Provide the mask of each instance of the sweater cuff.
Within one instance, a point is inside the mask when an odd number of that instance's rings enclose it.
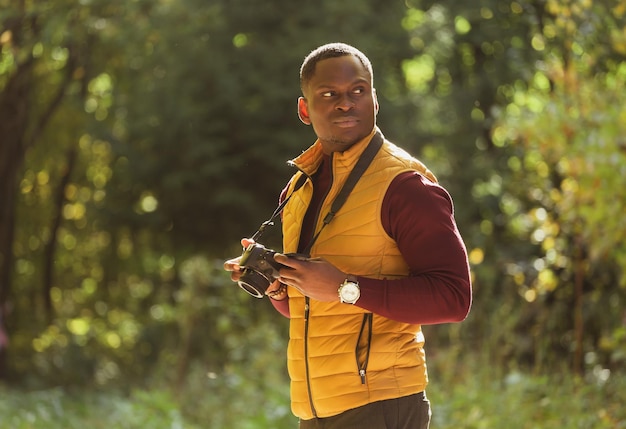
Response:
[[[361,294],[359,300],[354,304],[360,307],[375,313],[379,312],[381,308],[384,308],[384,300],[385,296],[384,287],[381,287],[381,280],[357,276],[357,279]]]

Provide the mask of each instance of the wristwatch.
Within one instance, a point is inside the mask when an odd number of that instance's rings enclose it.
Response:
[[[341,303],[355,304],[360,296],[360,290],[356,276],[348,275],[344,282],[339,286],[338,293]]]

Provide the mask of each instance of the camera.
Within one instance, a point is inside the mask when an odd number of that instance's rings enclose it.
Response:
[[[284,266],[274,260],[274,255],[278,252],[265,248],[262,244],[252,243],[246,248],[241,257],[239,264],[243,269],[242,273],[238,282],[239,286],[245,291],[256,298],[263,298],[265,292],[271,283],[275,281],[279,276],[279,270]]]

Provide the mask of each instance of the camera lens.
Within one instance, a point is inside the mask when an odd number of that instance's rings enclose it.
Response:
[[[245,269],[242,274],[237,284],[245,291],[251,295],[257,298],[263,298],[264,295],[270,283],[270,282],[265,276],[258,272],[250,269]]]

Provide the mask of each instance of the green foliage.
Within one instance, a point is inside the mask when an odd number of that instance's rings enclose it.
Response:
[[[624,198],[623,115],[622,71],[616,66],[623,57],[624,7],[609,8],[589,1],[559,2],[482,2],[480,7],[469,7],[461,3],[416,1],[403,23],[418,54],[404,62],[408,86],[414,96],[416,116],[427,121],[412,121],[433,143],[424,147],[424,157],[455,197],[457,219],[469,249],[474,275],[475,309],[460,330],[465,337],[440,338],[451,344],[464,339],[489,348],[497,362],[506,367],[530,366],[540,371],[567,358],[577,370],[598,363],[622,366],[624,351],[613,339],[622,330],[624,289],[620,289],[625,265],[623,260]]]
[[[252,234],[260,222],[271,214],[283,186],[293,172],[286,165],[287,160],[297,155],[313,141],[313,134],[298,120],[295,110],[299,89],[298,70],[303,57],[331,34],[337,39],[358,42],[371,49],[373,60],[388,55],[387,48],[376,39],[352,35],[381,20],[390,24],[384,31],[385,39],[398,52],[406,36],[395,24],[401,19],[405,9],[402,5],[382,8],[379,1],[361,5],[364,15],[353,14],[352,6],[330,1],[300,4],[279,0],[271,7],[264,3],[230,1],[214,1],[209,8],[202,2],[187,1],[176,7],[170,5],[164,10],[156,9],[138,21],[146,33],[136,34],[124,52],[137,70],[117,73],[114,120],[119,133],[111,142],[118,159],[113,180],[107,190],[110,203],[117,207],[132,207],[148,195],[156,200],[159,209],[149,213],[133,213],[126,210],[114,214],[113,222],[128,221],[137,229],[149,222],[152,228],[176,235],[179,241],[196,250],[224,253],[224,243],[238,243],[243,234]],[[397,87],[401,78],[394,64],[381,66],[380,74]],[[320,21],[310,18],[320,12],[327,18]],[[349,13],[352,19],[343,19]]]
[[[540,300],[543,306],[564,315],[572,310],[549,302],[556,296],[561,303],[570,302],[574,307],[576,338],[571,340],[579,355],[577,365],[582,364],[582,329],[587,330],[587,347],[597,348],[590,354],[592,362],[623,363],[626,349],[612,339],[623,330],[623,304],[626,300],[626,221],[623,215],[626,211],[626,147],[623,137],[626,132],[626,100],[623,92],[626,76],[626,69],[623,65],[591,77],[585,65],[573,60],[568,65],[555,61],[546,73],[537,72],[528,91],[519,91],[502,116],[503,122],[494,127],[494,137],[499,146],[516,145],[523,149],[509,160],[515,182],[526,190],[524,201],[510,215],[512,225],[519,225],[515,233],[540,248],[541,252],[532,263],[517,271],[516,281],[522,295],[529,302]],[[569,324],[560,325],[561,318],[555,318],[553,327],[563,335]],[[599,306],[604,311],[591,317],[588,305]]]
[[[458,225],[468,246],[475,290],[474,310],[463,324],[429,330],[428,341],[461,357],[485,348],[501,377],[487,381],[470,378],[438,400],[437,387],[457,385],[433,364],[433,392],[438,426],[509,427],[516,409],[512,397],[530,397],[521,406],[527,421],[545,420],[547,428],[558,426],[558,414],[566,415],[570,388],[591,404],[587,424],[595,428],[624,418],[616,407],[594,402],[620,391],[613,376],[599,389],[596,383],[564,382],[562,390],[540,375],[567,362],[589,376],[623,368],[626,361],[624,314],[626,295],[624,107],[625,6],[585,0],[544,2],[485,0],[478,5],[450,1],[324,0],[316,2],[219,0],[210,1],[119,0],[0,2],[0,308],[10,339],[4,375],[17,384],[29,386],[74,385],[146,389],[126,395],[87,395],[83,408],[102,408],[95,420],[104,421],[134,412],[143,426],[152,426],[151,411],[168,427],[210,423],[212,427],[294,427],[288,407],[284,356],[287,322],[266,303],[246,296],[222,272],[222,261],[241,252],[239,241],[269,216],[291,171],[284,163],[313,142],[313,133],[299,122],[295,113],[300,60],[318,44],[338,40],[353,43],[370,55],[376,72],[375,83],[381,108],[377,121],[387,136],[424,160],[454,197]],[[42,401],[41,418],[71,406],[60,389],[11,399],[10,410],[20,410],[20,402]],[[278,224],[264,239],[271,247],[280,247]],[[78,427],[93,423],[78,404]],[[26,427],[32,423],[28,414],[9,414]]]
[[[2,388],[2,399],[0,399],[0,429],[64,429],[103,428],[138,429],[147,427],[157,429],[195,429],[203,426],[189,423],[181,414],[176,403],[170,394],[164,391],[146,391],[136,390],[128,396],[116,393],[88,392],[83,391],[67,392],[61,389],[56,389],[28,392],[10,391]]]
[[[270,386],[258,386],[253,375],[259,372],[232,367],[235,372],[222,378],[214,374],[200,375],[177,396],[160,389],[134,390],[128,394],[114,392],[68,391],[59,388],[29,392],[0,389],[0,429],[13,429],[100,428],[111,427],[123,429],[146,428],[168,428],[191,429],[206,427],[217,429],[240,428],[265,428],[288,429],[297,426],[297,421],[288,411],[287,384],[285,380],[273,380]],[[626,428],[626,412],[623,406],[625,400],[626,384],[623,374],[614,374],[602,369],[591,372],[585,380],[569,376],[567,370],[549,375],[536,376],[523,372],[511,372],[503,375],[491,369],[482,359],[468,358],[461,364],[448,355],[439,355],[430,360],[431,383],[428,393],[433,411],[432,426],[443,429],[454,428],[496,429],[504,427],[542,429],[560,428],[611,429]],[[240,393],[239,398],[232,394],[236,391]],[[263,395],[259,394],[259,388],[263,388]]]
[[[227,316],[215,311],[229,306],[246,328],[266,316],[233,286],[223,288],[227,276],[212,267],[212,259],[237,256],[240,236],[249,235],[272,211],[279,192],[291,173],[284,163],[312,142],[312,133],[298,121],[294,108],[298,92],[298,68],[305,53],[327,39],[331,28],[335,37],[357,43],[354,32],[388,20],[385,39],[393,44],[396,55],[407,49],[404,31],[394,23],[400,22],[406,7],[390,8],[376,2],[363,6],[364,16],[354,15],[350,7],[331,1],[303,7],[284,1],[272,8],[264,4],[243,6],[231,1],[207,3],[190,1],[180,3],[158,2],[90,2],[72,7],[71,3],[49,1],[26,10],[15,7],[8,11],[17,17],[30,13],[39,18],[46,38],[35,32],[20,52],[27,54],[31,48],[44,75],[31,77],[33,87],[65,73],[71,77],[66,94],[35,146],[26,156],[19,190],[13,251],[15,275],[4,303],[11,312],[6,317],[11,333],[10,363],[15,379],[34,381],[61,378],[67,384],[95,382],[100,385],[143,378],[175,361],[179,370],[171,377],[179,381],[192,360],[207,354],[217,360],[217,373],[224,363],[222,335],[233,334],[240,324],[223,322]],[[373,34],[363,40],[363,50],[370,44],[372,59],[387,58],[379,73],[389,72],[380,87],[401,85],[401,76],[385,45]],[[74,71],[60,53],[68,51],[75,38],[82,40],[90,52],[89,62],[78,62]],[[184,273],[186,264],[199,264],[204,258],[203,279],[190,284]],[[211,334],[207,345],[197,344],[199,325],[224,326]],[[321,24],[309,17],[322,8],[335,18]],[[4,33],[4,52],[9,54],[17,29]],[[285,25],[276,10],[293,11]],[[268,244],[279,245],[279,238],[267,235]],[[47,277],[41,273],[45,265],[52,267]],[[74,32],[64,33],[71,20]],[[36,318],[23,309],[35,309]],[[298,37],[305,29],[308,38]]]
[[[433,381],[429,387],[428,394],[433,410],[432,426],[443,429],[461,427],[470,429],[513,428],[520,429],[553,428],[617,429],[626,427],[626,412],[622,405],[626,399],[626,381],[622,375],[598,368],[583,379],[572,377],[567,368],[545,375],[537,376],[521,371],[502,372],[484,365],[484,361],[469,359],[462,365],[452,363],[449,357],[441,356],[431,360],[429,367]]]

